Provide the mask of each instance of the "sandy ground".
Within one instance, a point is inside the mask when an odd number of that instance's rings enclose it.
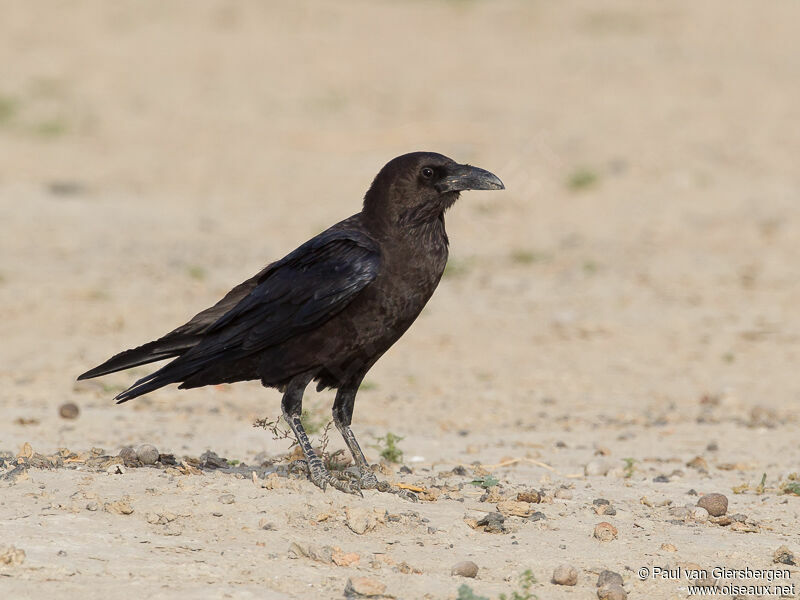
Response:
[[[639,579],[640,567],[714,566],[789,569],[787,585],[798,579],[798,567],[772,563],[779,545],[798,553],[798,496],[782,493],[798,469],[800,185],[800,50],[797,2],[545,2],[497,1],[289,3],[187,2],[9,3],[0,20],[0,409],[0,555],[0,595],[4,598],[340,598],[349,579],[364,577],[395,598],[456,598],[465,582],[477,596],[511,595],[526,568],[536,577],[529,593],[544,599],[593,597],[600,570],[617,571],[631,597],[686,598],[686,580]],[[383,468],[382,477],[427,490],[416,505],[376,491],[357,498],[268,472],[286,466],[287,445],[251,423],[279,413],[279,394],[251,383],[182,392],[170,388],[118,407],[110,399],[146,368],[77,386],[74,376],[120,350],[159,336],[218,299],[226,290],[333,222],[356,212],[371,177],[392,156],[423,148],[490,169],[505,181],[506,193],[466,193],[447,217],[452,266],[420,320],[370,373],[356,405],[355,431],[377,463],[376,438],[391,432],[402,436],[403,463]],[[176,456],[177,465],[116,467],[119,449],[147,443]],[[472,525],[531,488],[542,492],[543,503],[510,507],[528,517],[508,516],[498,533]],[[683,509],[711,491],[726,494],[733,522],[713,522]],[[198,469],[192,460],[208,450],[253,469]],[[576,587],[550,584],[553,568],[566,562],[578,569]],[[332,396],[308,393],[306,406],[324,421]],[[451,566],[466,559],[479,565],[477,579],[451,576]],[[592,535],[601,520],[617,527],[617,539],[603,542]],[[24,468],[49,456],[64,448],[59,468]],[[70,401],[81,409],[74,421],[59,417],[59,406]],[[472,481],[489,474],[500,482],[487,493]],[[598,498],[608,499],[616,514],[598,514]]]

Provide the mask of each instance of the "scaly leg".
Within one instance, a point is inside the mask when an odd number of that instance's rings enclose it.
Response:
[[[288,384],[282,400],[282,409],[283,417],[294,433],[307,462],[310,480],[324,491],[328,484],[337,489],[346,493],[360,494],[360,490],[346,481],[341,480],[331,475],[313,449],[309,439],[301,423],[302,403],[303,393],[311,378],[307,376],[301,376],[294,379]]]
[[[358,385],[353,386],[344,386],[338,390],[334,403],[332,413],[334,423],[350,451],[360,475],[359,484],[362,489],[376,489],[383,492],[395,493],[408,500],[417,502],[416,495],[407,490],[395,489],[385,481],[379,481],[371,469],[350,427]]]

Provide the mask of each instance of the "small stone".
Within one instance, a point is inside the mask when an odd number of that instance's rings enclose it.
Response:
[[[361,535],[372,529],[374,529],[377,523],[374,513],[359,507],[354,508],[346,507],[345,512],[345,521],[348,527],[356,534]]]
[[[374,579],[366,577],[354,577],[347,580],[344,593],[346,597],[350,598],[355,597],[382,597],[386,589],[386,585]]]
[[[478,565],[472,561],[462,561],[455,564],[451,569],[451,576],[458,576],[470,578],[475,578],[478,572]]]
[[[707,445],[706,450],[712,452],[718,451],[719,447],[717,442],[711,442]]]
[[[559,585],[572,586],[576,585],[578,578],[578,572],[576,568],[569,564],[561,564],[555,568],[551,579],[552,583]]]
[[[668,508],[668,514],[673,517],[680,519],[686,519],[690,517],[692,511],[686,507],[677,506]]]
[[[163,531],[164,535],[169,536],[178,536],[182,535],[183,531],[183,527],[177,522],[172,521],[166,524]]]
[[[747,515],[740,513],[736,513],[730,517],[732,521],[738,522],[742,522],[742,523],[747,521]]]
[[[147,512],[145,516],[147,522],[151,524],[159,524],[161,517],[159,514],[151,512]]]
[[[612,584],[600,587],[597,591],[597,595],[600,600],[627,600],[627,594],[622,586]]]
[[[790,549],[786,546],[782,546],[777,549],[773,555],[773,562],[779,564],[792,565],[792,566],[796,565],[794,555]]]
[[[138,465],[139,460],[136,452],[133,448],[128,446],[129,447],[123,447],[118,454],[118,456],[123,462],[127,466],[134,466]]]
[[[700,506],[698,506],[691,509],[690,516],[694,521],[699,522],[705,522],[709,519],[709,514],[707,510]]]
[[[136,454],[139,461],[145,465],[153,465],[158,461],[159,453],[155,446],[148,444],[143,444],[136,449]]]
[[[569,500],[573,499],[573,494],[571,490],[567,488],[560,488],[555,491],[554,496],[556,499]]]
[[[62,418],[67,419],[74,419],[78,417],[80,412],[79,407],[74,403],[71,402],[62,404],[59,408],[59,414]]]
[[[491,533],[504,533],[506,530],[504,524],[504,516],[499,512],[488,513],[485,517],[477,521],[476,526],[484,528],[484,531]]]
[[[517,501],[521,502],[532,503],[540,503],[542,499],[540,492],[536,490],[526,490],[517,494]]]
[[[233,504],[235,501],[235,497],[234,495],[230,493],[225,493],[227,494],[222,494],[218,499],[220,503],[225,504]]]
[[[258,526],[260,530],[275,531],[277,528],[273,522],[269,521],[265,518],[259,520]]]
[[[596,459],[589,462],[585,467],[584,471],[586,476],[605,476],[610,469],[610,464],[605,460],[600,459]]]
[[[12,545],[4,548],[0,548],[0,565],[18,566],[24,563],[26,556],[25,551]]]
[[[128,501],[121,500],[119,501],[109,502],[104,504],[104,510],[109,513],[123,515],[130,515],[135,511]]]
[[[360,555],[354,552],[346,553],[336,546],[332,550],[331,558],[334,564],[340,567],[347,567],[358,564],[360,560]]]
[[[106,468],[106,473],[114,475],[121,474],[125,474],[125,467],[121,464],[112,464]]]
[[[727,512],[728,504],[728,500],[725,495],[717,493],[711,493],[703,496],[698,500],[697,505],[707,510],[709,515],[717,517],[723,515]]]
[[[660,548],[664,551],[669,552],[677,552],[677,547],[674,545],[670,543],[663,543]]]
[[[697,470],[708,470],[708,464],[706,460],[700,456],[697,456],[685,464],[686,466]]]
[[[525,501],[521,501],[506,500],[497,503],[497,510],[505,516],[510,516],[527,517],[531,515],[532,511],[529,503]]]
[[[670,480],[668,476],[661,474],[663,475],[659,475],[654,478],[653,477],[653,482],[658,483],[669,483]]]
[[[605,542],[611,541],[617,538],[618,534],[618,529],[608,522],[602,522],[597,524],[594,530],[594,537],[599,540]]]
[[[613,516],[617,514],[616,510],[613,506],[609,505],[598,505],[594,507],[596,515],[604,515]]]
[[[546,520],[546,516],[543,512],[539,511],[535,511],[537,512],[532,513],[528,518],[529,521],[533,521]]]
[[[623,586],[623,580],[622,576],[618,573],[608,570],[604,570],[600,572],[597,580],[596,587],[602,587],[606,585],[616,585]]]
[[[592,506],[601,506],[605,505],[606,506],[610,505],[610,501],[606,499],[602,498],[598,498],[593,500],[592,504],[594,505]]]
[[[86,506],[86,510],[91,511],[93,512],[98,510],[99,506],[98,502],[94,501],[89,501]]]
[[[643,504],[650,507],[663,507],[671,505],[674,502],[663,494],[656,494],[648,500],[646,496],[639,500]]]

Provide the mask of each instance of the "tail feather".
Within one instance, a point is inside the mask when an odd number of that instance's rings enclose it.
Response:
[[[77,379],[84,380],[128,369],[137,366],[179,356],[197,344],[198,337],[192,336],[172,340],[163,338],[120,353],[112,357],[100,365],[80,375]]]

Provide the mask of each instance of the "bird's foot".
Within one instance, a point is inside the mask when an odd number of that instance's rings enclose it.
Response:
[[[358,469],[360,475],[358,482],[361,489],[375,489],[380,492],[390,493],[394,494],[403,499],[412,502],[418,502],[417,495],[409,490],[396,487],[383,480],[379,480],[371,470],[367,469]]]
[[[317,458],[310,461],[302,460],[295,461],[292,466],[293,468],[300,467],[305,471],[309,479],[322,490],[325,491],[328,483],[334,488],[345,493],[356,495],[363,495],[357,480],[343,472],[336,472],[332,473],[325,467],[320,459]]]

